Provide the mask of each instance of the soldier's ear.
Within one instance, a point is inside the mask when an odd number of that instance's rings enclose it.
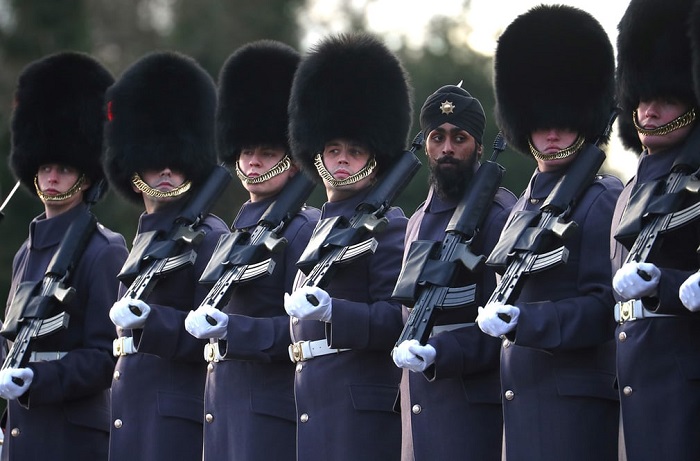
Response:
[[[477,159],[480,160],[481,160],[483,153],[483,145],[479,144],[476,151],[477,155]]]

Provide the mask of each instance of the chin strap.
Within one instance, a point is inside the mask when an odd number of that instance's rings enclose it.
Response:
[[[266,172],[256,177],[248,177],[240,168],[237,160],[235,164],[235,170],[238,177],[244,184],[259,184],[279,175],[288,170],[291,166],[291,160],[289,155],[285,155],[281,160]]]
[[[73,196],[80,191],[86,179],[84,174],[82,174],[71,188],[65,192],[61,194],[54,195],[50,195],[43,193],[40,189],[38,182],[38,174],[34,178],[34,184],[36,192],[39,197],[42,201],[54,202],[61,201],[65,200]]]
[[[132,177],[132,184],[140,191],[149,197],[158,198],[170,198],[179,196],[187,192],[191,187],[191,181],[186,181],[181,185],[169,191],[164,192],[151,187],[146,182],[145,183],[137,172]]]
[[[364,167],[354,174],[344,179],[340,180],[335,179],[325,166],[322,159],[322,154],[319,153],[315,156],[314,163],[319,174],[326,181],[333,187],[337,187],[355,183],[369,176],[373,172],[377,165],[376,161],[374,157],[371,158]]]
[[[633,119],[634,125],[638,133],[647,136],[663,136],[671,132],[686,126],[693,122],[696,117],[695,109],[693,108],[668,123],[653,129],[645,129],[638,124],[638,118],[637,109],[633,113]]]

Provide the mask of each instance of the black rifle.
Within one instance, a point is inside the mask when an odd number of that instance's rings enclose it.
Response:
[[[70,286],[72,272],[79,262],[96,228],[97,219],[90,209],[101,197],[105,189],[105,183],[102,179],[87,190],[85,197],[87,209],[73,220],[62,239],[56,252],[49,263],[43,279],[36,282],[22,282],[19,286],[8,310],[7,318],[0,333],[6,338],[14,341],[0,369],[17,368],[25,367],[29,361],[32,340],[51,334],[68,326],[69,314],[65,311],[47,318],[58,306],[70,303],[75,295],[75,288]],[[21,387],[24,383],[22,379],[14,377],[13,382]]]
[[[222,194],[232,179],[231,172],[222,165],[216,165],[205,182],[181,209],[168,232],[153,231],[140,234],[135,241],[131,251],[118,277],[121,281],[130,286],[121,299],[146,299],[160,278],[195,263],[196,255],[195,248],[180,254],[186,243],[196,247],[203,239],[206,233],[198,228],[215,203]],[[141,315],[141,310],[135,306],[129,306],[134,315]]]
[[[294,176],[284,187],[275,201],[270,204],[252,232],[238,230],[220,238],[217,248],[200,278],[199,283],[215,283],[199,307],[207,305],[220,309],[229,301],[232,287],[271,274],[276,266],[270,255],[282,251],[289,242],[283,237],[279,237],[289,222],[296,216],[315,187],[315,183],[303,173]],[[207,315],[207,321],[214,326],[217,322]]]
[[[332,218],[327,218],[319,222],[309,243],[297,264],[301,271],[307,275],[305,286],[325,287],[329,282],[338,265],[346,264],[362,256],[375,251],[378,243],[373,237],[362,241],[366,234],[381,232],[388,225],[388,220],[384,215],[390,208],[392,203],[408,184],[422,164],[414,153],[423,146],[423,135],[419,132],[412,142],[411,148],[403,153],[396,162],[374,185],[366,197],[356,208],[353,217],[349,220],[341,216]],[[309,302],[317,304],[317,300],[311,296]]]
[[[476,302],[476,284],[463,287],[454,287],[455,279],[461,267],[473,273],[480,272],[487,257],[474,254],[471,249],[472,244],[487,215],[494,198],[500,186],[505,169],[496,162],[497,155],[506,148],[506,143],[500,132],[494,142],[494,150],[491,160],[481,165],[466,189],[445,230],[445,235],[442,241],[415,241],[412,245],[392,296],[409,307],[413,306],[396,346],[407,340],[416,339],[422,344],[426,344],[435,321],[436,313],[440,310],[470,306]],[[418,296],[413,296],[416,290],[420,291]]]
[[[542,252],[555,242],[562,241],[569,237],[578,227],[576,223],[568,219],[576,200],[592,182],[605,159],[605,153],[597,147],[600,141],[607,138],[617,115],[615,110],[611,115],[604,133],[594,144],[586,143],[550,193],[538,212],[523,210],[515,213],[498,243],[485,264],[495,267],[502,276],[487,303],[497,302],[505,304],[513,302],[518,296],[524,276],[551,268],[568,260],[568,249],[563,245],[550,251]],[[510,322],[510,317],[505,314],[498,314],[503,321]]]
[[[700,201],[681,210],[684,200],[692,194],[697,197],[700,190],[700,182],[697,171],[700,166],[700,129],[694,129],[674,163],[668,176],[663,180],[647,182],[641,185],[630,198],[621,218],[615,238],[630,250],[624,262],[646,262],[656,249],[666,233],[688,224],[700,217]],[[646,272],[639,270],[638,275],[648,282],[651,278]]]

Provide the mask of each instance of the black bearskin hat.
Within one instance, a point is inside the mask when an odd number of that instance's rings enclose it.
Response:
[[[110,181],[118,192],[133,203],[142,203],[141,195],[132,190],[132,175],[146,170],[159,170],[166,167],[181,171],[195,188],[203,182],[216,163],[216,156],[214,136],[216,99],[216,89],[213,79],[192,58],[173,52],[154,52],[143,57],[130,66],[106,93],[107,117],[105,128],[105,170]]]
[[[688,20],[694,0],[674,0],[670,1],[648,0],[632,0],[618,26],[618,39],[617,96],[621,111],[619,118],[620,138],[626,147],[637,152],[642,151],[642,146],[633,123],[632,114],[641,100],[673,97],[693,105],[697,104],[692,87],[690,42],[688,38]]]
[[[700,104],[700,1],[696,1],[691,13],[690,26],[691,49],[692,57],[692,72],[694,91],[697,103]]]
[[[227,163],[235,163],[242,148],[260,145],[269,145],[289,149],[287,140],[288,118],[287,108],[293,77],[300,60],[300,54],[288,45],[270,40],[263,40],[244,45],[231,55],[222,68],[219,77],[218,103],[216,115],[216,136],[219,159]]]
[[[58,163],[74,167],[89,178],[94,183],[104,177],[101,165],[104,93],[114,80],[111,74],[98,62],[86,54],[74,52],[61,52],[41,59],[30,64],[20,73],[14,101],[15,105],[11,122],[12,147],[9,162],[14,174],[28,190],[35,194],[34,179],[41,164]]]
[[[565,128],[575,131],[592,143],[604,132],[614,106],[614,56],[612,44],[602,26],[589,13],[573,7],[561,5],[540,5],[519,16],[508,26],[498,41],[494,59],[494,70],[497,122],[507,140],[517,151],[529,155],[528,138],[534,129]]]
[[[316,154],[322,152],[327,141],[339,138],[349,139],[364,145],[375,157],[379,173],[404,151],[412,116],[412,110],[408,77],[398,58],[374,36],[363,34],[342,34],[324,39],[311,50],[301,61],[294,80],[289,105],[290,126],[289,131],[291,149],[297,164],[313,177],[320,181],[313,162]]]

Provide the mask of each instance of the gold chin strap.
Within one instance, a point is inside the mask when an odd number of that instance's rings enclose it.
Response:
[[[169,191],[165,192],[153,188],[142,180],[138,173],[134,173],[132,177],[132,184],[140,191],[148,196],[155,198],[168,198],[177,197],[187,192],[191,187],[191,181],[186,181],[181,185]]]
[[[376,161],[374,157],[371,158],[364,167],[354,174],[342,180],[336,180],[329,171],[328,171],[323,162],[321,152],[314,157],[314,164],[320,176],[325,180],[333,187],[337,187],[355,183],[369,176],[373,172],[377,165]]]
[[[288,170],[291,166],[291,160],[287,154],[280,161],[266,172],[259,176],[255,177],[249,177],[240,169],[238,161],[236,161],[235,166],[236,173],[241,182],[248,184],[259,184],[279,175]]]
[[[695,109],[693,108],[668,123],[659,127],[652,129],[645,129],[638,124],[638,118],[637,109],[633,113],[633,120],[635,128],[639,134],[650,136],[663,136],[671,132],[686,126],[693,122],[696,117]]]
[[[42,201],[55,202],[62,201],[67,199],[73,196],[80,191],[86,179],[84,174],[82,174],[71,188],[65,192],[61,194],[55,195],[48,195],[42,192],[38,184],[38,174],[34,178],[34,184],[37,194]]]
[[[581,136],[579,136],[574,143],[570,146],[564,149],[558,151],[551,154],[548,154],[541,152],[534,147],[530,139],[528,137],[528,145],[531,153],[537,160],[544,161],[556,160],[566,158],[576,153],[581,148],[584,143],[585,139]]]

